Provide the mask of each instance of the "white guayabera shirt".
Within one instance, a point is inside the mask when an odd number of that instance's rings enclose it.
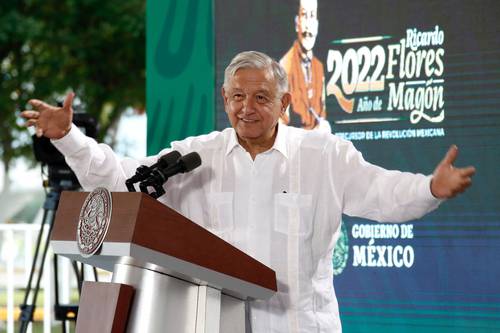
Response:
[[[280,124],[274,146],[267,151],[256,156],[255,161],[239,144],[233,128],[171,143],[171,147],[143,160],[118,159],[109,147],[84,136],[75,126],[65,138],[53,141],[56,147],[64,154],[69,165],[76,173],[82,186],[88,191],[100,185],[115,191],[126,191],[125,180],[132,175],[140,164],[152,165],[159,157],[173,148],[183,154],[196,150],[201,156],[202,166],[190,173],[171,177],[166,184],[166,195],[159,197],[160,201],[201,225],[276,271],[279,291],[269,301],[255,301],[250,303],[249,320],[253,332],[341,332],[338,306],[333,286],[332,252],[339,232],[342,213],[383,222],[398,222],[418,218],[437,207],[440,201],[434,198],[430,192],[430,176],[386,170],[366,162],[352,144],[331,134],[288,127]]]

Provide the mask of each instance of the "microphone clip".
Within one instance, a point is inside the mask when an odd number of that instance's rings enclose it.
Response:
[[[141,192],[146,193],[156,199],[165,194],[164,185],[170,177],[180,173],[189,172],[201,165],[201,159],[198,153],[192,152],[183,156],[179,156],[177,160],[173,163],[170,163],[160,166],[151,172],[146,179],[142,180],[139,185]],[[155,190],[148,192],[151,187]]]

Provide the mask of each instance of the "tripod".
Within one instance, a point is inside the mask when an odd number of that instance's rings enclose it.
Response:
[[[71,181],[64,180],[56,183],[49,182],[50,189],[47,193],[43,207],[44,210],[40,230],[38,234],[35,252],[25,293],[23,302],[20,306],[20,333],[25,333],[29,325],[33,320],[41,279],[46,258],[55,215],[59,202],[60,195],[63,190],[76,190],[80,187]],[[69,319],[75,322],[78,310],[78,305],[62,305],[59,303],[58,278],[58,272],[57,255],[54,255],[53,261],[54,265],[55,299],[55,303],[54,307],[56,320],[62,320],[62,332],[66,333],[66,323]],[[72,265],[76,275],[79,292],[81,293],[81,287],[83,279],[83,267],[79,268],[76,262],[72,260]],[[46,224],[49,229],[44,240],[42,238]],[[34,288],[32,285],[36,271],[38,272]],[[41,249],[41,257],[38,261],[38,259]]]

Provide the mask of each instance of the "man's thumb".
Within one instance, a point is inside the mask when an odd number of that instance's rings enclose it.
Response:
[[[63,108],[65,111],[69,111],[70,110],[72,106],[73,100],[75,96],[74,92],[69,92],[66,96],[66,97],[63,104]]]
[[[442,162],[443,163],[449,164],[452,165],[456,159],[458,155],[458,148],[456,145],[452,145],[449,149],[444,158]]]

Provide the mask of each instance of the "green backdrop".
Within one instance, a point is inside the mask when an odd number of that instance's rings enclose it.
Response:
[[[184,138],[188,136],[206,133],[214,129],[215,105],[215,94],[213,13],[212,0],[190,0],[182,1],[170,0],[148,0],[147,5],[147,53],[146,57],[147,79],[146,87],[147,91],[147,112],[148,116],[147,137],[147,154],[151,155],[168,146],[171,141]]]

